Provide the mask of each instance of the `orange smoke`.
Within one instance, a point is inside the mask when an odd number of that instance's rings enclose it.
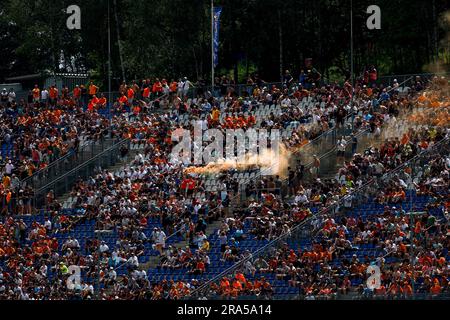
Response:
[[[212,162],[202,167],[191,166],[183,170],[185,174],[216,174],[233,169],[243,171],[255,168],[261,169],[262,173],[269,175],[279,175],[285,178],[290,156],[290,153],[286,150],[284,146],[280,145],[278,155],[273,149],[266,149],[260,154],[248,154],[239,159],[222,159],[215,162]]]
[[[429,90],[426,91],[421,95],[417,99],[416,109],[407,118],[411,123],[416,124],[447,127],[450,122],[450,102],[448,80],[443,77],[439,78],[435,78],[432,83]]]

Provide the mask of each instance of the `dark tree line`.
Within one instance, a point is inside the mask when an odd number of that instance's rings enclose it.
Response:
[[[218,74],[227,74],[242,83],[250,73],[257,71],[264,80],[277,81],[280,77],[280,69],[289,69],[294,75],[299,73],[306,58],[312,58],[315,68],[329,79],[340,77],[350,70],[350,0],[215,0],[216,5],[222,7]],[[107,0],[0,0],[0,81],[7,77],[46,71],[59,71],[78,72],[85,69],[101,81],[105,81],[107,73]],[[149,0],[109,0],[112,48],[112,76],[118,82],[122,77],[122,69],[127,80],[145,77],[161,77],[176,78],[183,76],[208,79],[210,75],[210,0]],[[354,24],[354,52],[355,72],[360,73],[365,66],[373,64],[383,74],[401,74],[425,71],[424,66],[434,61],[438,56],[448,63],[449,44],[445,42],[448,25],[439,22],[441,17],[449,8],[449,0],[353,0]],[[63,11],[71,4],[78,4],[82,11],[81,30],[67,30],[66,25],[67,14]],[[381,30],[368,30],[366,26],[366,9],[371,3],[381,7],[382,19]]]

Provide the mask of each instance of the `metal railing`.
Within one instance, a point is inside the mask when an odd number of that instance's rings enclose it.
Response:
[[[431,80],[435,76],[449,76],[450,74],[450,73],[446,73],[442,72],[444,73],[432,73],[410,74],[397,75],[385,76],[381,76],[379,77],[377,82],[382,84],[386,86],[393,86],[394,82],[396,79],[400,86],[404,85],[413,87],[416,78],[417,76],[421,78],[422,81],[426,81],[427,82]]]
[[[97,168],[106,168],[112,166],[119,161],[126,161],[130,153],[130,139],[123,139],[101,152],[97,154],[92,158],[86,161],[80,165],[59,176],[46,185],[41,187],[35,191],[34,200],[34,207],[39,208],[46,205],[46,196],[48,192],[53,191],[55,197],[60,196],[70,191],[77,180],[82,179],[86,180]],[[120,154],[122,147],[126,147],[128,151],[126,155],[122,158]]]
[[[381,189],[391,183],[392,179],[400,174],[406,167],[413,166],[412,172],[417,175],[421,175],[423,167],[427,165],[432,157],[437,154],[448,154],[450,149],[449,140],[448,136],[427,149],[423,151],[406,162],[378,177],[374,176],[369,177],[366,183],[352,192],[342,197],[336,202],[328,207],[322,209],[298,224],[292,228],[287,232],[272,240],[267,244],[257,250],[247,257],[239,261],[229,268],[225,270],[208,281],[192,292],[190,298],[199,297],[208,297],[213,298],[216,296],[209,293],[210,285],[217,282],[223,277],[232,274],[240,269],[246,261],[251,261],[263,255],[269,255],[277,247],[283,245],[289,238],[299,237],[301,238],[306,236],[310,237],[316,230],[315,226],[320,224],[320,219],[326,215],[333,215],[340,212],[345,202],[352,198],[352,208],[364,203],[370,199]]]
[[[36,190],[46,185],[66,172],[76,167],[95,156],[97,154],[104,151],[114,145],[119,140],[116,138],[108,138],[103,135],[100,139],[87,141],[77,150],[71,150],[62,157],[54,161],[44,168],[39,170],[32,175],[22,180],[20,184],[24,187],[28,186]]]
[[[340,134],[344,135],[346,132],[345,130],[346,126],[344,125],[340,127],[335,126],[297,149],[291,155],[296,155],[301,153],[304,163],[310,161],[311,153],[307,152],[309,148],[313,148],[317,150],[325,150],[324,154],[323,152],[318,154],[323,156],[323,155],[335,150],[336,148],[336,137]],[[185,230],[176,226],[174,232],[167,237],[166,241],[174,238]],[[242,186],[241,188],[241,192],[239,192],[230,199],[230,203],[235,200],[242,198]],[[253,180],[249,178],[242,183],[245,186]],[[353,120],[352,114],[347,116],[345,123],[351,119]],[[220,206],[216,206],[218,207],[212,209],[211,213],[217,212]]]

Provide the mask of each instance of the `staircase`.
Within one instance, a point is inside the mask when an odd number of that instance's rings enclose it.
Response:
[[[143,270],[154,269],[159,265],[160,260],[160,256],[151,256],[149,260],[146,263],[140,264],[139,270]],[[220,227],[222,219],[218,221],[215,221],[207,225],[205,233],[208,238],[216,232]],[[239,196],[231,197],[228,215],[223,218],[229,217],[233,215],[234,209],[240,206]],[[171,245],[177,249],[182,248],[189,246],[189,240],[184,240]]]
[[[116,172],[120,170],[132,161],[137,154],[142,150],[139,149],[130,149],[128,153],[124,158],[119,158],[121,157],[117,156],[119,160],[117,163],[111,166],[101,168],[101,169],[110,171],[111,172]],[[58,202],[64,205],[70,197],[71,190],[56,198]]]

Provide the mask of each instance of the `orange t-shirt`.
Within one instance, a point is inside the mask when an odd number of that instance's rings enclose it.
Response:
[[[75,87],[73,91],[73,95],[75,98],[79,98],[81,95],[81,89],[79,87]]]
[[[122,96],[119,98],[119,102],[123,104],[126,104],[128,100],[126,96]]]
[[[93,84],[92,83],[89,87],[89,94],[91,95],[95,95],[97,93],[98,87]]]
[[[151,88],[148,87],[144,88],[142,97],[143,96],[145,98],[149,98],[150,94],[150,89]]]
[[[35,98],[39,98],[40,96],[40,89],[38,88],[34,88],[32,91],[33,97]]]
[[[107,101],[105,97],[103,97],[99,99],[98,100],[97,104],[99,104],[103,106],[106,105]]]
[[[430,292],[433,294],[439,294],[441,291],[441,286],[437,283],[436,283],[431,287]]]
[[[131,87],[130,89],[128,89],[127,93],[127,97],[130,99],[134,98],[134,91]]]
[[[58,89],[56,88],[50,88],[49,93],[50,98],[55,99],[57,98],[58,94]]]

